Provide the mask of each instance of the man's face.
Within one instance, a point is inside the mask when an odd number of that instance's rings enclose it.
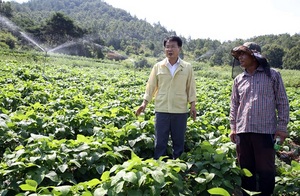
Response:
[[[250,54],[243,51],[241,51],[239,57],[238,57],[240,64],[240,66],[246,69],[246,70],[253,66],[256,66],[256,61],[253,55],[250,55]]]
[[[176,41],[169,41],[167,42],[166,42],[165,46],[164,50],[165,48],[165,54],[167,58],[171,59],[175,58],[174,59],[176,58],[177,59],[179,55],[180,49],[181,49],[178,45]]]

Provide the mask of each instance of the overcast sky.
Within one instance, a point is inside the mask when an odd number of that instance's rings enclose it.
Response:
[[[151,24],[158,22],[168,30],[176,31],[177,34],[185,37],[195,39],[200,38],[204,39],[209,38],[214,40],[225,41],[239,39],[247,39],[255,36],[271,34],[276,34],[288,33],[293,36],[296,33],[300,33],[300,0],[251,0],[249,1],[237,0],[152,0],[102,0],[115,7],[123,9],[140,19],[144,19]],[[14,0],[17,2],[26,2],[26,0]]]

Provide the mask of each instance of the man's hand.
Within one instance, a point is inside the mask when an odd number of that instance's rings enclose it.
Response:
[[[148,101],[144,100],[141,106],[136,110],[135,115],[138,116],[139,116],[141,112],[144,112],[148,103]]]
[[[231,142],[236,143],[236,131],[233,131],[233,129],[229,135]]]
[[[190,113],[190,115],[193,119],[195,122],[197,114],[195,106],[195,102],[194,102],[189,103],[191,104]]]
[[[280,139],[280,143],[282,144],[288,136],[288,133],[285,131],[276,131],[275,134],[274,138],[275,138],[279,137]]]

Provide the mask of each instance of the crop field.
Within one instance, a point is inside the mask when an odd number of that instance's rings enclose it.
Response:
[[[82,195],[86,196],[115,195],[202,195],[240,195],[240,175],[252,175],[246,170],[241,170],[236,163],[235,146],[229,139],[229,106],[232,80],[230,76],[230,68],[215,68],[195,62],[195,71],[197,86],[197,117],[196,122],[189,118],[186,139],[185,151],[178,160],[152,160],[154,142],[154,103],[150,102],[145,112],[137,118],[134,113],[141,103],[150,69],[135,69],[130,62],[120,62],[61,56],[45,56],[38,54],[13,53],[1,51],[0,66],[0,195],[58,195],[67,196]],[[300,80],[300,72],[286,71],[282,70],[290,103],[289,137],[277,153],[276,161],[277,165],[275,195],[297,195],[300,191],[300,162],[299,155],[300,133],[300,89],[288,79],[291,73]]]

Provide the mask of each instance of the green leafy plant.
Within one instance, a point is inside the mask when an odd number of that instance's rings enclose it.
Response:
[[[229,75],[228,69],[215,69],[202,63],[200,69],[195,70],[197,78],[197,117],[195,122],[189,118],[184,152],[178,160],[159,159],[153,160],[155,122],[154,107],[152,102],[148,104],[147,111],[137,118],[134,113],[140,104],[150,69],[138,70],[110,61],[103,61],[59,55],[48,57],[38,54],[16,52],[12,53],[0,51],[3,56],[0,60],[0,170],[0,194],[4,196],[9,195],[118,195],[126,195],[126,193],[152,195],[185,195],[234,194],[241,189],[241,175],[250,175],[249,171],[240,169],[236,162],[235,145],[227,138],[230,131],[228,113],[232,80],[221,77],[217,79],[211,77],[223,71],[222,75]],[[277,155],[276,194],[296,195],[299,190],[299,144],[299,91],[290,85],[287,90],[290,101],[290,122],[288,128],[290,135]],[[207,68],[211,69],[203,78],[203,74]],[[283,159],[283,155],[288,157]]]

